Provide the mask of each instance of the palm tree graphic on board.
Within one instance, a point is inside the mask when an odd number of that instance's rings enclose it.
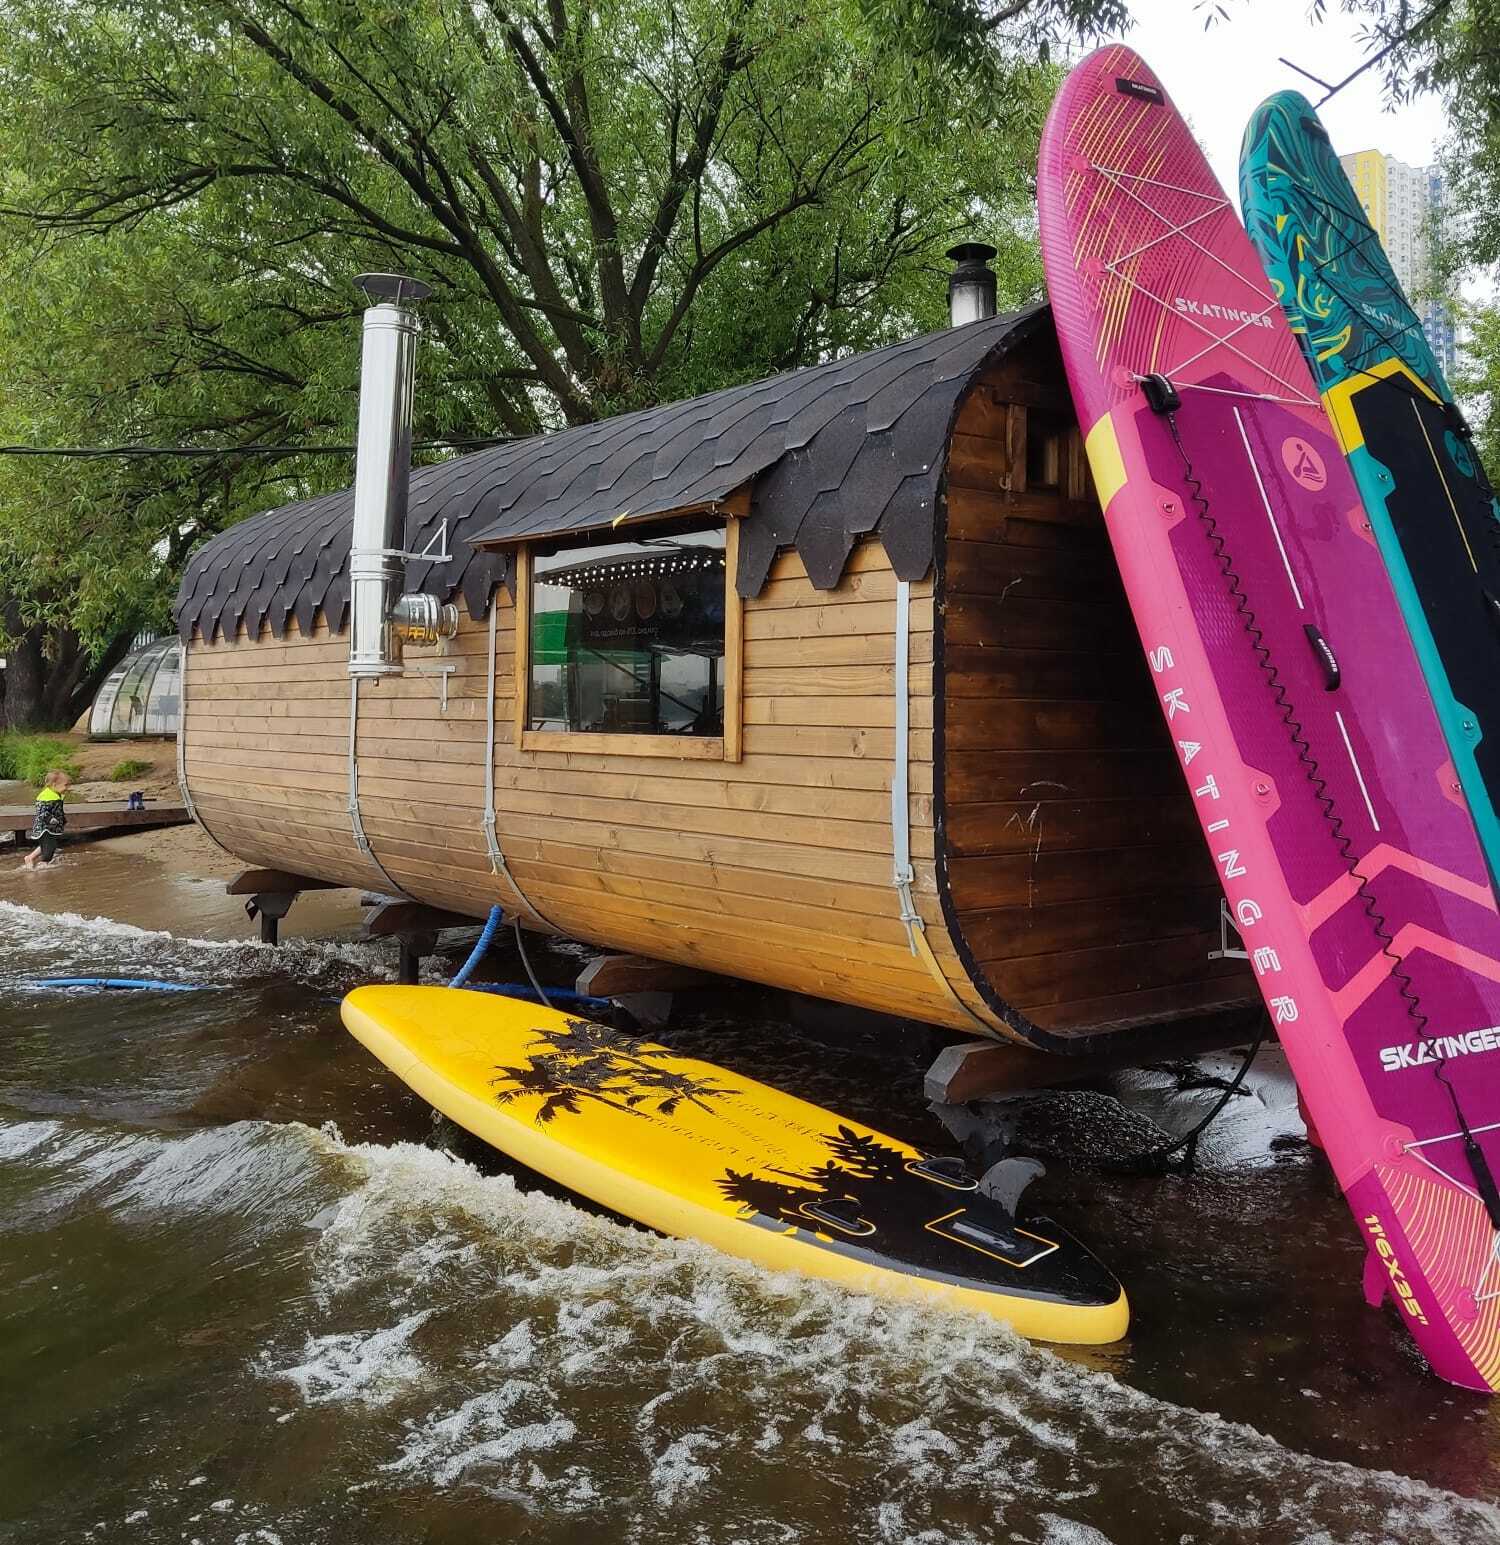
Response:
[[[672,1116],[684,1101],[708,1111],[710,1100],[736,1092],[711,1080],[658,1064],[657,1059],[671,1058],[670,1050],[634,1039],[614,1029],[583,1020],[570,1020],[560,1029],[539,1029],[531,1047],[546,1049],[533,1052],[528,1066],[498,1067],[491,1081],[497,1103],[508,1104],[527,1097],[540,1100],[534,1119],[543,1126],[562,1114],[578,1114],[588,1100],[628,1114]]]
[[[861,1134],[842,1124],[835,1135],[822,1138],[830,1158],[804,1171],[773,1167],[763,1172],[727,1171],[717,1184],[725,1197],[746,1211],[805,1227],[809,1226],[803,1207],[810,1203],[847,1199],[866,1209],[878,1204],[878,1194],[893,1184],[912,1184],[907,1154],[880,1141],[874,1134]]]

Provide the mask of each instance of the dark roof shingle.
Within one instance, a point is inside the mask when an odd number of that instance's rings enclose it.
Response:
[[[718,392],[454,458],[412,473],[406,546],[415,553],[438,541],[447,520],[447,561],[408,560],[406,588],[462,597],[471,615],[481,619],[508,568],[507,546],[515,542],[603,528],[623,514],[634,520],[721,501],[753,479],[752,507],[742,523],[738,588],[746,596],[759,592],[778,549],[795,548],[818,589],[836,586],[855,541],[876,533],[900,578],[919,579],[932,565],[936,507],[951,426],[965,391],[981,369],[1047,322],[1047,307],[1033,308]],[[242,623],[255,635],[265,621],[279,637],[293,615],[306,633],[320,608],[334,631],[343,629],[347,611],[352,489],[257,514],[212,540],[189,559],[175,612],[180,633],[232,636]]]

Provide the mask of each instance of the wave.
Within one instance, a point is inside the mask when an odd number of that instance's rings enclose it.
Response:
[[[369,980],[394,981],[397,974],[397,947],[393,940],[316,940],[293,936],[274,946],[254,940],[231,941],[196,938],[72,912],[45,913],[16,902],[0,900],[0,945],[7,961],[3,977],[13,982],[42,976],[129,974],[124,968],[135,967],[154,978],[213,986],[238,985],[252,979],[294,979],[311,987],[350,986]],[[431,957],[425,962],[424,981],[445,981],[448,971],[443,962]]]
[[[870,1298],[791,1275],[771,1275],[694,1243],[660,1238],[427,1146],[347,1142],[335,1128],[247,1121],[175,1134],[65,1121],[0,1122],[0,1183],[26,1182],[23,1215],[102,1208],[139,1240],[161,1236],[163,1268],[181,1238],[229,1242],[247,1339],[236,1346],[241,1373],[218,1393],[267,1472],[300,1477],[283,1500],[294,1530],[263,1500],[226,1498],[221,1520],[186,1483],[157,1479],[142,1497],[154,1523],[209,1539],[208,1526],[256,1523],[304,1539],[325,1495],[402,1508],[425,1491],[473,1512],[476,1527],[562,1541],[599,1528],[626,1539],[773,1541],[846,1538],[962,1545],[1003,1538],[1043,1545],[1113,1545],[1140,1539],[1491,1542],[1500,1530],[1500,1510],[1410,1478],[1300,1453],[1251,1426],[1150,1396],[1103,1370],[1025,1343],[989,1319]]]
[[[625,1511],[644,1529],[711,1515],[724,1499],[758,1489],[829,1484],[854,1528],[877,1539],[979,1541],[993,1534],[964,1520],[1005,1521],[1015,1538],[1054,1542],[1108,1540],[1111,1512],[1149,1476],[1153,1493],[1141,1503],[1163,1522],[1213,1519],[1213,1539],[1493,1540],[1500,1511],[1402,1476],[1299,1454],[1252,1427],[1159,1400],[1097,1371],[1023,1342],[990,1320],[867,1298],[793,1276],[771,1276],[692,1243],[659,1239],[420,1146],[347,1144],[330,1128],[307,1139],[348,1167],[353,1187],[327,1218],[311,1257],[320,1317],[358,1316],[358,1330],[307,1329],[295,1345],[266,1348],[255,1364],[260,1377],[293,1385],[308,1405],[339,1401],[378,1422],[379,1472],[525,1502],[534,1511]],[[767,1511],[747,1538],[774,1538],[775,1514]]]

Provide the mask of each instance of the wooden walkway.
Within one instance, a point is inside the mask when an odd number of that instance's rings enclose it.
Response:
[[[68,802],[66,808],[66,835],[77,835],[85,832],[97,834],[106,830],[186,824],[190,819],[186,806],[178,801],[147,801],[144,810],[128,810],[125,799],[117,801]],[[0,831],[28,832],[34,819],[35,805],[0,805]]]

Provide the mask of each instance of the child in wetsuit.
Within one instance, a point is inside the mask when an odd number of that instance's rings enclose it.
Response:
[[[43,787],[37,792],[34,821],[29,835],[40,845],[25,856],[23,863],[34,870],[39,860],[45,864],[51,863],[56,855],[59,839],[66,825],[64,797],[71,780],[64,771],[55,768],[48,772]]]

